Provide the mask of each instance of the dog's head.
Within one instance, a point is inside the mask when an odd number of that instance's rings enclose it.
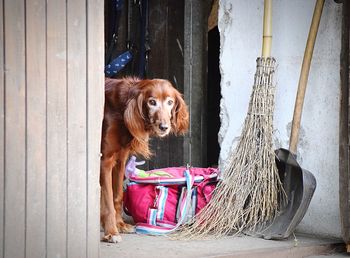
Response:
[[[146,131],[153,136],[164,137],[170,133],[179,134],[183,134],[187,131],[189,124],[189,116],[187,107],[181,95],[172,85],[169,81],[161,79],[153,79],[151,80],[141,80],[136,83],[134,98],[129,103],[124,117],[129,129],[134,136],[141,131]]]

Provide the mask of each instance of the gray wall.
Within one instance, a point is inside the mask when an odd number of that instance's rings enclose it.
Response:
[[[0,178],[0,257],[14,258],[19,257],[98,257],[99,251],[99,169],[100,137],[103,104],[104,81],[103,74],[103,0],[57,0],[53,1],[37,0],[0,0],[0,11],[2,18],[0,22]]]
[[[338,184],[339,162],[338,146],[339,142],[339,96],[340,78],[341,20],[341,6],[333,1],[325,1],[325,5],[316,42],[305,99],[298,150],[298,159],[302,167],[310,171],[315,175],[317,182],[317,187],[309,208],[298,229],[303,232],[335,237],[341,237],[339,214],[339,188]],[[219,12],[219,27],[221,35],[221,52],[222,92],[221,113],[222,125],[220,133],[221,143],[221,152],[220,157],[223,165],[228,155],[230,150],[237,142],[247,110],[255,72],[255,60],[261,53],[262,34],[263,0],[242,1],[234,0],[221,0]],[[293,0],[273,1],[272,56],[276,57],[277,69],[275,76],[276,92],[275,120],[274,121],[276,148],[282,147],[288,148],[289,137],[296,93],[305,46],[315,3],[315,1]]]

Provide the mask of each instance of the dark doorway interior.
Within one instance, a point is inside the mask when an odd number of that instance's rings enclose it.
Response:
[[[143,78],[161,78],[168,79],[182,94],[184,91],[184,58],[183,54],[184,42],[184,1],[157,0],[147,1],[142,0],[138,1],[131,0],[119,1],[124,3],[117,18],[115,6],[117,0],[105,0],[105,31],[106,53],[106,64],[129,49],[131,51],[133,58],[122,70],[113,76],[113,78],[121,78],[125,76],[137,76]],[[143,166],[143,169],[151,169],[163,167],[176,166],[184,165],[183,151],[184,137],[172,135],[161,139],[157,138],[151,138],[150,143],[153,154],[152,158]],[[140,63],[141,56],[143,46],[147,51],[147,57],[145,57],[144,73],[141,74]],[[112,38],[117,23],[117,37],[115,43],[115,47],[110,52],[110,47],[113,43]],[[141,38],[143,34],[142,30],[146,30],[143,41]]]
[[[220,47],[219,31],[216,26],[208,32],[208,15],[213,0],[172,1],[168,0],[156,0],[148,1],[145,40],[141,40],[142,21],[140,12],[142,5],[147,0],[130,0],[118,1],[124,3],[118,17],[116,13],[116,0],[105,0],[105,20],[106,64],[130,49],[134,57],[114,78],[119,78],[128,75],[139,75],[139,62],[142,46],[148,49],[147,62],[143,78],[161,78],[168,79],[184,96],[185,100],[189,107],[191,119],[189,132],[184,136],[172,136],[161,139],[152,139],[150,143],[154,154],[143,168],[148,169],[173,166],[181,166],[187,164],[200,167],[217,165],[219,154],[218,133],[220,125],[219,113],[220,95],[219,51]],[[117,36],[114,44],[112,40],[113,34]],[[115,46],[110,50],[111,45]]]
[[[220,84],[221,78],[219,66],[220,46],[220,36],[219,31],[217,26],[216,26],[208,32],[208,63],[207,96],[207,125],[208,123],[207,132],[207,166],[215,166],[218,164],[218,160],[220,151],[220,147],[218,141],[218,134],[220,127],[220,119],[219,115],[220,111],[220,103],[221,95]]]

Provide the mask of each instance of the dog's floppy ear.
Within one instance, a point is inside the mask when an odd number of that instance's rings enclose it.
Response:
[[[175,91],[175,105],[172,111],[172,124],[173,130],[176,135],[180,135],[184,134],[188,130],[189,124],[189,115],[187,106],[184,101],[181,95],[178,91]]]
[[[124,120],[127,127],[132,135],[136,137],[139,133],[139,132],[143,132],[145,131],[144,122],[144,118],[142,110],[143,96],[142,92],[137,95],[139,96],[136,96],[130,99],[127,104],[124,113]]]
[[[131,144],[132,148],[138,150],[140,154],[146,158],[149,158],[151,154],[148,145],[148,140],[149,136],[146,132],[145,125],[145,120],[143,112],[143,105],[144,97],[141,91],[138,95],[130,99],[127,104],[126,108],[124,112],[124,121],[126,126],[133,137]]]

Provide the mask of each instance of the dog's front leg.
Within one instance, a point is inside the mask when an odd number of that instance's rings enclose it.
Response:
[[[115,163],[115,157],[113,156],[108,158],[104,157],[101,161],[100,181],[101,187],[101,219],[102,225],[104,229],[104,236],[102,240],[116,243],[122,240],[116,225],[116,217],[113,202],[112,176],[112,169]]]
[[[135,232],[135,230],[133,226],[129,224],[125,223],[122,217],[122,213],[123,191],[123,184],[125,172],[125,167],[127,159],[128,159],[129,153],[128,151],[121,151],[118,156],[120,157],[116,165],[113,169],[113,189],[114,205],[116,213],[115,212],[116,218],[116,224],[119,231],[120,232],[127,233],[131,233]]]

